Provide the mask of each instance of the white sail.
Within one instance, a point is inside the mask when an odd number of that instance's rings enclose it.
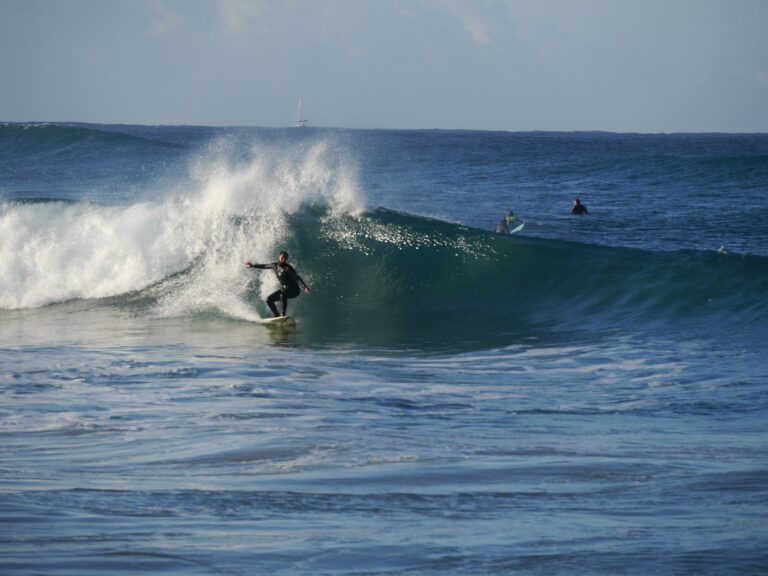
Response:
[[[306,119],[302,119],[301,114],[302,100],[302,96],[299,99],[297,112],[295,122],[295,127],[306,127],[308,120]]]

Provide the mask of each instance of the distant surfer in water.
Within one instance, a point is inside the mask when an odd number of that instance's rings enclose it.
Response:
[[[511,209],[506,216],[497,224],[495,232],[499,234],[509,234],[510,230],[509,226],[515,224],[519,221]]]
[[[573,202],[572,211],[571,209],[571,214],[581,215],[589,213],[585,205],[582,204],[579,198],[575,198]]]
[[[287,263],[289,255],[286,251],[281,251],[278,256],[278,261],[267,264],[254,264],[249,261],[245,263],[246,267],[260,269],[272,269],[275,273],[280,284],[281,288],[273,293],[267,298],[266,302],[275,317],[280,316],[275,303],[279,300],[282,302],[282,316],[286,316],[288,299],[296,297],[300,294],[300,284],[308,294],[311,290],[292,266]]]

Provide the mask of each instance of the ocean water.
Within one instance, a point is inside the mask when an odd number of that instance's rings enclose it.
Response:
[[[0,123],[0,573],[9,575],[214,574],[473,574],[768,574],[768,140],[768,135],[666,135],[120,126]],[[269,272],[247,270],[244,261],[271,262],[281,248],[314,291],[289,302],[296,329],[268,329],[264,299],[276,286]],[[527,224],[521,233],[507,238],[491,232],[510,208]],[[578,195],[590,213],[571,217],[571,201]]]

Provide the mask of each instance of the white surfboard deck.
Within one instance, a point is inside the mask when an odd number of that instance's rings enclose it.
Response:
[[[509,232],[509,234],[513,234],[519,232],[524,228],[525,224],[524,222],[522,223],[521,223]]]

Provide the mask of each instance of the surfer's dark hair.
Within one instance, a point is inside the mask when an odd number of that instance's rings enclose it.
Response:
[[[285,255],[286,259],[290,258],[289,257],[289,255],[287,251],[280,251],[278,255],[278,257]]]

